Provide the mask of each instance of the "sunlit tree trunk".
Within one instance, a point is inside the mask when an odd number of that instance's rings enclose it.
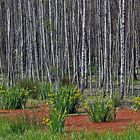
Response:
[[[81,63],[81,89],[82,93],[85,87],[84,82],[85,78],[84,80],[85,76],[84,78],[85,68],[85,62],[84,64],[85,60],[85,18],[86,14],[85,7],[86,9],[85,5],[86,6],[85,0],[83,0],[83,9],[82,24],[82,48]]]
[[[120,16],[120,39],[121,53],[121,71],[120,82],[120,86],[121,96],[123,99],[125,92],[124,94],[125,86],[125,0],[120,0],[119,4]]]

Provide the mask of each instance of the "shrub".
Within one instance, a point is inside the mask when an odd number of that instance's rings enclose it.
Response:
[[[64,111],[65,109],[65,107],[69,114],[70,113],[75,113],[77,110],[79,106],[79,102],[81,98],[81,92],[76,88],[72,86],[63,86],[65,87],[61,87],[56,93],[49,94],[49,98],[52,103],[53,101],[53,103],[55,107],[55,108],[59,108],[60,105]]]
[[[64,127],[65,119],[68,113],[66,103],[67,105],[67,97],[65,98],[60,98],[62,97],[57,94],[51,94],[51,98],[50,96],[48,103],[50,107],[50,114],[49,118],[47,117],[43,118],[43,124],[46,124],[50,130],[51,132],[56,133],[60,133],[64,131]]]
[[[79,108],[79,104],[81,99],[81,92],[79,90],[75,90],[73,93],[73,95],[71,96],[69,101],[70,103],[68,110],[68,111],[70,114],[75,113],[76,113],[78,108]]]
[[[140,97],[136,97],[132,99],[132,108],[136,111],[140,109]]]
[[[113,102],[113,99],[106,97],[96,97],[95,99],[89,100],[84,103],[84,107],[87,112],[90,116],[92,121],[97,122],[102,122],[111,121],[115,119],[116,117],[116,109]]]
[[[19,84],[22,88],[27,89],[29,93],[29,97],[33,99],[37,99],[44,100],[48,98],[48,94],[52,92],[53,90],[53,88],[51,84],[46,82],[34,81],[26,79],[22,80],[24,81],[19,82]]]
[[[65,108],[64,112],[61,106],[59,109],[53,108],[51,109],[49,119],[48,117],[44,117],[43,120],[43,124],[48,126],[49,130],[53,133],[62,133],[64,130],[64,126],[65,120],[67,116],[67,112],[66,108]]]
[[[33,99],[38,99],[38,91],[37,91],[39,83],[41,82],[37,81],[33,81],[28,79],[24,79],[24,80],[18,82],[17,85],[19,85],[21,88],[26,89],[27,89],[29,93],[29,97]]]
[[[114,107],[119,107],[121,104],[121,98],[119,93],[117,92],[115,92],[112,97],[113,103],[114,103]]]
[[[70,113],[76,112],[78,104],[79,99],[81,94],[80,93],[76,88],[68,86],[64,86],[66,87],[61,87],[57,92],[49,94],[49,99],[48,103],[50,106],[50,114],[49,118],[44,118],[43,123],[48,125],[49,129],[54,133],[59,132],[57,133],[63,132],[64,128],[64,124],[66,116]]]
[[[80,91],[73,86],[65,86],[61,88],[60,88],[58,92],[58,98],[63,98],[61,99],[65,101],[63,105],[64,105],[64,108],[65,106],[68,112],[69,113],[71,114],[76,112],[78,108],[79,104],[79,102],[81,95]]]
[[[42,100],[48,99],[48,95],[52,93],[53,93],[53,87],[50,83],[42,82],[43,83],[40,82],[37,87],[37,89],[36,89],[38,94],[38,98]]]
[[[28,95],[28,91],[24,89],[19,87],[20,86],[15,86],[11,88],[6,88],[2,89],[1,87],[0,96],[0,105],[2,109],[19,109],[23,108],[21,109],[25,108],[26,100]]]

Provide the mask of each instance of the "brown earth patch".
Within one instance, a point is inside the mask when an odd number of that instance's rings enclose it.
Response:
[[[67,132],[84,130],[87,131],[92,131],[94,130],[98,132],[103,132],[109,130],[111,130],[115,132],[122,132],[127,129],[130,124],[135,124],[139,126],[140,128],[140,111],[134,112],[133,110],[126,108],[122,108],[118,110],[117,116],[116,120],[111,122],[95,123],[90,120],[90,118],[88,114],[78,115],[69,115],[66,120],[65,124],[66,130]],[[42,121],[43,117],[48,116],[49,112],[49,111],[48,107],[44,105],[40,105],[40,107],[33,110],[0,110],[0,116],[13,117],[15,117],[21,115],[25,115],[30,116],[33,120],[34,118],[34,117],[40,122]]]

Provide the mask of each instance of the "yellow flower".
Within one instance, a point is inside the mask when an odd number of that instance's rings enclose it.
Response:
[[[108,105],[111,109],[113,106],[113,100],[111,98],[108,102]]]
[[[24,89],[21,89],[22,94],[23,96],[27,96],[28,95],[28,91]]]
[[[75,98],[78,98],[82,95],[80,93],[76,93],[75,96]]]
[[[89,105],[88,102],[85,102],[84,107],[85,109],[89,109]]]
[[[44,116],[42,123],[42,124],[47,125],[51,122],[50,121],[49,118],[45,117]]]
[[[53,100],[49,100],[49,104],[53,105],[51,104],[53,104]]]
[[[140,108],[140,97],[135,97],[134,99],[133,97],[133,102],[134,108],[135,110],[139,110]]]

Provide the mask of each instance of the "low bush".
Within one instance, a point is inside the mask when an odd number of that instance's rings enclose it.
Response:
[[[52,91],[54,90],[52,85],[49,83],[45,82],[41,82],[37,85],[36,90],[38,95],[38,99],[43,100],[44,100],[48,99],[48,95],[54,92]]]
[[[81,98],[81,93],[76,87],[72,86],[65,86],[61,87],[54,93],[49,94],[49,101],[53,103],[55,107],[55,108],[59,108],[60,105],[62,108],[62,110],[65,110],[65,107],[66,109],[68,112],[68,113],[72,114],[70,113],[75,113],[77,110],[79,106],[79,102]]]
[[[23,109],[25,108],[26,100],[28,95],[28,91],[24,89],[19,87],[20,86],[15,86],[11,88],[6,87],[4,88],[5,87],[0,87],[0,107],[3,109]]]
[[[67,98],[62,98],[57,95],[59,94],[51,94],[51,97],[49,99],[48,104],[50,107],[50,111],[49,118],[47,117],[43,118],[43,124],[48,126],[49,130],[53,133],[60,133],[64,131],[64,126],[65,120],[68,114],[66,103],[67,103]]]
[[[66,108],[63,112],[62,110],[63,110],[61,106],[59,109],[53,108],[51,109],[49,119],[48,117],[44,117],[43,120],[43,125],[47,125],[49,129],[52,133],[60,133],[64,132],[64,126],[65,120],[68,114],[67,115],[67,111]]]
[[[16,85],[18,85],[22,88],[27,90],[29,93],[29,97],[33,99],[38,99],[38,94],[39,96],[38,91],[39,90],[37,90],[39,86],[40,82],[41,81],[33,81],[28,79],[24,79],[24,80],[17,82]]]
[[[122,101],[120,97],[120,94],[116,92],[116,93],[113,94],[112,98],[114,106],[115,107],[119,107],[121,105],[121,101]]]
[[[84,103],[84,107],[87,112],[90,116],[92,121],[97,122],[102,122],[111,121],[115,120],[116,116],[116,109],[115,105],[113,101],[114,100],[108,97],[103,97],[99,96],[101,97],[97,97],[93,99],[90,99]]]
[[[81,94],[80,93],[76,88],[68,86],[64,86],[66,87],[61,87],[57,92],[49,94],[49,99],[48,103],[50,106],[50,114],[49,118],[44,118],[43,123],[43,124],[47,124],[50,130],[54,133],[60,133],[64,131],[64,123],[66,118],[69,113],[73,113],[76,112],[78,106],[78,102],[80,99]]]
[[[29,94],[29,97],[33,99],[46,100],[48,98],[48,94],[53,92],[53,87],[50,83],[41,81],[34,81],[26,79],[24,79],[24,80],[18,83],[19,86],[20,84],[20,88],[21,87],[28,90]]]
[[[140,97],[136,97],[132,99],[132,107],[135,111],[140,110]]]

